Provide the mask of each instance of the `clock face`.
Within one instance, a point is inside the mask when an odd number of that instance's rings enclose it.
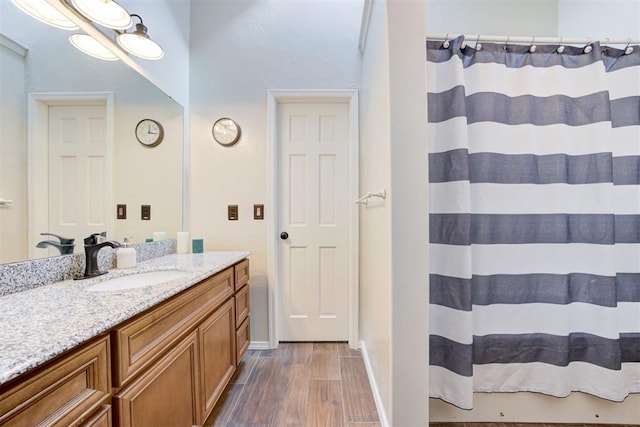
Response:
[[[146,146],[153,147],[161,143],[164,136],[164,131],[162,125],[158,122],[154,120],[150,119],[144,119],[139,122],[136,127],[135,134],[136,132],[136,137],[140,143]]]
[[[220,144],[225,146],[229,146],[235,144],[239,140],[240,136],[240,129],[238,125],[231,119],[223,118],[218,120],[214,123],[212,131],[214,139]]]

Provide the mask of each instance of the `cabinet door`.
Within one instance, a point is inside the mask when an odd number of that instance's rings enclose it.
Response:
[[[82,427],[112,427],[111,405],[103,405],[103,407],[98,411],[88,420],[82,424]]]
[[[155,364],[155,365],[117,395],[113,399],[118,425],[122,426],[149,427],[165,426],[180,427],[197,425],[199,414],[198,347],[197,332],[193,331]]]
[[[235,324],[235,314],[234,299],[232,298],[211,314],[198,328],[200,339],[200,352],[202,386],[201,405],[203,409],[202,420],[206,420],[236,369]]]

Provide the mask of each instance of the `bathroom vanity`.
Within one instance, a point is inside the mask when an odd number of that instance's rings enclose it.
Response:
[[[249,263],[246,252],[211,252],[202,254],[169,255],[140,263],[134,271],[115,270],[99,279],[60,282],[30,290],[0,297],[0,313],[3,323],[0,335],[0,425],[162,426],[202,425],[212,411],[250,342],[249,321]],[[123,274],[176,270],[186,273],[181,277],[157,284],[135,288],[94,292],[87,288]]]

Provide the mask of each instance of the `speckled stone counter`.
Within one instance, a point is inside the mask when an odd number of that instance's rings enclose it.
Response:
[[[125,270],[111,269],[108,274],[95,278],[77,281],[67,280],[0,297],[0,385],[66,351],[100,334],[206,278],[249,256],[249,252],[208,252],[203,254],[172,254],[138,263],[136,268]],[[156,285],[127,290],[94,292],[88,291],[87,287],[105,280],[130,274],[163,270],[178,270],[190,273],[181,278]]]

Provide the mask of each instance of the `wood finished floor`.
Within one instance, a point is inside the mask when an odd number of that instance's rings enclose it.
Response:
[[[349,349],[347,343],[281,343],[277,350],[259,351],[247,351],[230,383],[204,426],[232,427],[380,427],[379,420],[361,352]]]

